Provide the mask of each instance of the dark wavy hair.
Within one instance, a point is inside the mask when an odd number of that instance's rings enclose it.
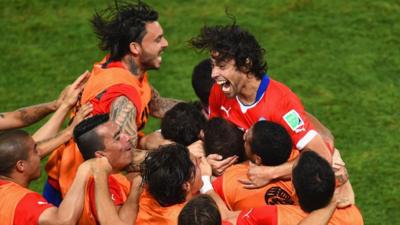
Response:
[[[292,173],[292,181],[302,209],[306,212],[310,212],[324,207],[329,204],[333,196],[335,188],[335,178],[334,173],[329,163],[323,158],[316,153],[308,149],[303,149],[298,162],[293,168]]]
[[[110,53],[109,61],[119,60],[129,52],[129,44],[132,42],[136,42],[140,43],[146,33],[145,25],[149,22],[153,22],[158,20],[158,12],[156,11],[146,4],[140,1],[135,4],[115,1],[115,7],[110,7],[100,12],[96,12],[91,20],[95,32],[100,42],[99,46],[101,50],[106,51]]]
[[[209,195],[205,194],[200,194],[189,201],[183,208],[180,213],[178,217],[178,225],[221,225],[221,215],[219,211],[218,207],[216,203]]]
[[[292,151],[292,140],[285,128],[278,124],[271,121],[261,120],[263,121],[259,121],[252,126],[252,138],[250,142],[251,150],[252,152],[260,157],[263,165],[270,166],[276,166],[286,162],[289,158]]]
[[[161,122],[161,132],[164,138],[168,139],[186,146],[191,144],[199,139],[200,132],[204,127],[206,123],[206,120],[202,113],[192,104],[182,102],[177,104],[168,111],[166,112],[164,117]]]
[[[197,37],[192,38],[189,42],[192,46],[202,51],[207,49],[208,51],[219,53],[213,56],[217,63],[228,61],[232,59],[235,61],[237,70],[246,73],[252,73],[259,79],[261,79],[267,70],[267,64],[264,58],[265,51],[259,44],[253,35],[235,24],[230,25],[204,26]]]
[[[146,184],[146,188],[153,197],[161,206],[165,207],[184,202],[186,198],[187,192],[183,186],[185,182],[190,182],[195,176],[196,168],[190,158],[189,151],[186,147],[180,144],[171,144],[162,146],[157,150],[150,152],[146,157],[141,166],[141,172],[144,184]]]

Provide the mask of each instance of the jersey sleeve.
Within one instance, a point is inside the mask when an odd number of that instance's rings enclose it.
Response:
[[[93,107],[93,114],[97,114],[108,113],[110,110],[112,104],[115,99],[121,96],[124,96],[128,98],[132,103],[135,107],[137,111],[141,111],[142,104],[140,95],[137,90],[133,87],[129,85],[125,84],[117,84],[108,88],[104,91],[100,93],[94,98],[90,101],[92,103]]]
[[[297,149],[302,150],[317,134],[317,133],[305,114],[304,108],[299,98],[288,88],[286,95],[281,100],[275,116],[278,123],[285,127],[292,139],[294,145]]]
[[[38,224],[40,215],[47,209],[55,206],[51,205],[53,204],[48,203],[46,199],[39,194],[37,193],[29,193],[24,196],[20,201],[15,210],[14,223],[14,225],[23,225],[30,224],[34,225]]]
[[[217,85],[219,84],[214,84],[211,89],[209,99],[209,119],[220,116],[220,105],[221,105],[220,101],[221,97],[220,96],[221,92],[219,89],[221,88]]]
[[[278,219],[277,211],[277,207],[275,206],[267,205],[265,206],[242,211],[239,215],[237,219],[237,225],[257,225],[261,224],[266,225],[277,225],[277,217]]]
[[[222,175],[213,180],[212,185],[215,192],[219,195],[221,199],[225,202],[224,194],[223,189],[223,177]]]

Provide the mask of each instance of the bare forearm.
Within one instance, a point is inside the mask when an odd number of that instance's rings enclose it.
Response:
[[[334,137],[330,130],[315,117],[311,114],[307,112],[305,112],[307,117],[314,127],[317,132],[322,136],[323,140],[331,145],[331,147],[334,147]]]
[[[149,103],[150,114],[154,117],[159,118],[163,118],[166,112],[172,108],[175,105],[180,102],[182,102],[183,101],[174,99],[168,98],[164,98],[159,95],[158,91],[153,88],[152,89],[152,97],[150,102]]]
[[[66,142],[72,138],[73,131],[72,127],[67,127],[66,129],[60,132],[55,136],[46,140],[41,141],[37,143],[37,148],[39,152],[40,157],[43,158],[49,154],[55,149]]]
[[[101,225],[112,225],[116,224],[121,225],[125,224],[119,217],[117,210],[112,201],[110,195],[108,185],[108,174],[100,172],[101,173],[94,173],[95,187],[96,210],[97,210],[98,219]]]
[[[89,171],[80,167],[70,189],[63,200],[57,211],[56,217],[55,219],[59,221],[70,221],[70,224],[75,224],[79,218],[82,212],[84,203],[85,186],[89,176]]]
[[[46,103],[25,107],[12,112],[0,113],[0,130],[12,129],[24,127],[28,126],[36,122],[57,109],[57,105],[55,101]]]
[[[274,173],[273,179],[290,179],[291,177],[293,165],[298,161],[298,157],[296,157],[296,158],[290,161],[284,163],[278,166],[273,167],[273,175]]]
[[[126,224],[135,224],[139,208],[139,200],[142,189],[141,180],[141,178],[138,179],[134,178],[131,189],[130,193],[126,201],[122,207],[119,211],[119,216],[122,221]]]
[[[320,135],[318,134],[304,147],[317,153],[322,157],[326,159],[331,165],[332,163],[332,155],[330,152],[330,151]]]
[[[331,202],[327,207],[321,209],[315,210],[312,212],[306,217],[301,221],[297,224],[300,225],[324,225],[328,224],[329,221],[336,209],[336,203]]]
[[[54,134],[58,132],[66,117],[70,110],[70,108],[68,105],[62,104],[51,117],[42,127],[37,130],[33,136],[33,138],[36,142],[51,138]]]

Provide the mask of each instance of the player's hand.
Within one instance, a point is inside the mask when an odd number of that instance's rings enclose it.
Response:
[[[95,161],[95,159],[90,159],[85,161],[79,166],[77,174],[78,172],[78,174],[82,174],[87,177],[91,176],[93,173],[93,169],[92,169],[94,165]]]
[[[340,186],[342,187],[336,188],[333,198],[332,199],[332,200],[336,205],[337,208],[345,208],[351,205],[352,204],[354,204],[354,193],[353,193],[349,195],[349,192],[348,187],[344,186]]]
[[[339,186],[340,186],[344,184],[349,180],[349,176],[343,160],[342,159],[340,154],[338,150],[335,148],[332,158],[332,166],[334,173],[335,171],[336,185]]]
[[[131,165],[130,163],[126,169],[126,171],[129,173],[136,172],[140,172],[141,170],[141,164],[145,159],[147,155],[151,150],[133,149],[133,159]]]
[[[199,166],[201,170],[201,175],[204,176],[211,176],[212,174],[212,169],[206,158],[206,157],[201,156],[203,157],[199,157]]]
[[[202,140],[199,140],[195,142],[188,146],[189,152],[195,156],[198,157],[205,157],[204,145]]]
[[[87,103],[81,107],[73,119],[72,123],[69,125],[73,128],[83,120],[87,118],[92,112],[93,111],[93,107],[91,103]]]
[[[211,154],[207,156],[207,158],[208,164],[211,166],[213,175],[218,176],[222,175],[225,170],[226,169],[230,166],[237,162],[238,158],[238,156],[232,156],[225,159],[220,155],[216,154]]]
[[[70,85],[64,88],[59,97],[57,100],[57,104],[59,107],[62,103],[63,104],[69,108],[72,108],[76,103],[78,101],[84,86],[90,75],[91,74],[87,71],[86,71],[81,75]]]
[[[249,179],[239,179],[238,181],[243,184],[243,187],[247,189],[254,189],[262,187],[270,183],[273,178],[273,167],[263,166],[259,166],[251,162],[249,162],[249,169],[247,174],[248,178]]]
[[[92,170],[94,175],[106,175],[110,174],[112,170],[112,166],[111,165],[106,157],[100,157],[94,159],[94,163],[92,165]]]

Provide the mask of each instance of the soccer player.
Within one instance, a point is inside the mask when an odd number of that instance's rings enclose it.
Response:
[[[84,187],[90,175],[91,167],[89,161],[81,165],[78,170],[75,178],[69,191],[66,195],[59,208],[55,207],[38,194],[28,189],[30,182],[40,177],[41,170],[40,167],[40,157],[35,142],[29,134],[21,130],[16,130],[12,131],[6,131],[0,135],[0,204],[1,224],[6,225],[30,225],[75,224],[79,218],[82,211],[84,198]]]
[[[334,196],[335,184],[334,174],[328,162],[313,151],[305,151],[301,155],[297,165],[293,169],[293,174],[294,186],[299,199],[300,205],[270,205],[233,212],[227,210],[226,206],[221,202],[219,198],[211,198],[200,196],[192,199],[182,210],[180,215],[178,224],[212,224],[216,223],[221,224],[221,217],[224,224],[253,225],[278,225],[282,224],[291,225],[300,224],[315,225],[319,224],[344,225],[363,225],[363,219],[361,213],[354,205],[348,206],[350,202],[340,194],[339,189]],[[216,215],[216,203],[222,215]],[[196,215],[195,219],[191,218],[192,215]]]
[[[115,206],[114,211],[118,212],[118,217],[122,220],[133,221],[131,213],[133,210],[130,204],[125,205],[124,203],[137,195],[137,189],[133,189],[130,195],[130,184],[126,177],[118,173],[125,168],[131,163],[133,150],[129,135],[117,125],[114,121],[110,120],[108,114],[98,114],[83,121],[76,126],[74,130],[74,137],[81,153],[85,161],[94,158],[106,157],[109,163],[111,175],[108,176],[109,193]],[[92,177],[86,186],[84,207],[82,215],[79,221],[80,225],[97,224],[101,215],[97,211],[95,196],[95,184]]]
[[[250,161],[234,165],[226,169],[222,176],[217,177],[213,182],[213,188],[225,202],[228,208],[232,210],[241,210],[265,205],[284,204],[294,204],[294,192],[290,180],[284,179],[275,180],[262,187],[255,189],[248,189],[246,185],[251,185],[251,181],[248,181],[247,175],[249,168],[256,165],[277,166],[288,161],[289,158],[297,157],[298,153],[297,149],[292,149],[292,144],[291,139],[287,131],[281,125],[268,121],[259,121],[251,127],[244,136],[244,146],[247,157]],[[245,185],[241,185],[243,182]]]
[[[176,100],[162,98],[154,88],[148,83],[147,70],[158,69],[161,65],[163,51],[168,47],[168,43],[164,36],[163,30],[158,21],[158,13],[142,1],[135,4],[116,3],[115,7],[94,15],[91,21],[96,34],[100,40],[100,48],[108,53],[102,61],[95,64],[89,79],[84,89],[80,103],[82,105],[89,102],[93,105],[93,114],[110,113],[110,119],[129,135],[132,146],[136,147],[140,135],[139,131],[143,128],[149,114],[158,118],[162,118],[167,110],[176,104]],[[77,167],[83,160],[72,139],[65,146],[52,154],[47,164],[46,168],[49,176],[48,181],[53,191],[61,191],[63,197],[69,188]],[[139,170],[139,164],[146,154],[142,151],[135,150],[133,156],[135,164],[130,170]]]
[[[157,151],[150,152],[143,163],[142,177],[143,177],[145,188],[140,198],[140,207],[136,223],[137,225],[146,224],[169,225],[176,225],[178,214],[188,200],[198,193],[203,184],[201,177],[202,173],[209,173],[211,176],[211,169],[201,171],[200,166],[200,159],[192,155],[185,146],[178,144],[171,144],[169,145],[161,146]]]
[[[304,108],[296,95],[287,87],[281,83],[270,78],[267,74],[267,65],[264,59],[264,51],[252,34],[233,24],[234,25],[203,27],[199,35],[191,40],[191,44],[196,48],[209,51],[211,55],[212,69],[212,77],[216,82],[212,88],[209,100],[210,112],[210,118],[217,117],[222,117],[230,121],[243,130],[247,130],[257,121],[264,119],[281,124],[289,133],[296,148],[300,150],[306,148],[312,149],[325,158],[331,163],[332,155],[320,134],[314,128],[305,114]],[[272,179],[290,176],[293,160],[276,167],[263,168],[256,176],[250,177],[257,187],[265,185]]]

